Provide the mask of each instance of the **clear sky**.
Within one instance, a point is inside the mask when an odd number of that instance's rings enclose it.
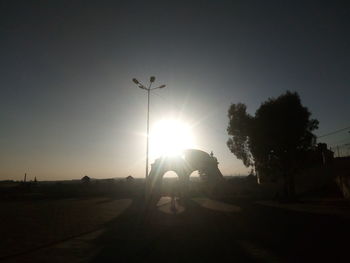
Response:
[[[350,7],[345,1],[312,2],[306,1],[77,1],[0,1],[0,179],[21,179],[26,171],[30,179],[36,176],[40,180],[47,180],[80,178],[86,174],[91,177],[102,178],[132,175],[138,177],[144,176],[146,115],[146,93],[136,87],[130,80],[135,77],[147,84],[150,75],[155,75],[157,84],[167,84],[167,89],[154,91],[151,98],[151,128],[159,119],[174,117],[191,124],[198,148],[209,152],[213,150],[220,163],[220,168],[224,174],[246,173],[246,169],[229,151],[226,144],[227,111],[231,103],[242,102],[247,104],[249,112],[253,114],[263,100],[280,95],[288,89],[299,93],[303,102],[320,122],[318,136],[350,125],[350,31]],[[332,145],[350,141],[347,131],[322,139]]]

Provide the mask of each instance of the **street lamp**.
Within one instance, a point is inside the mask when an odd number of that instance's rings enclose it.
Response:
[[[149,152],[149,115],[150,97],[150,93],[152,90],[165,88],[166,86],[167,85],[163,85],[153,88],[151,88],[151,87],[155,80],[155,77],[153,76],[150,77],[150,82],[148,88],[146,87],[135,78],[132,79],[133,82],[141,89],[143,89],[147,91],[147,133],[147,137],[146,156],[146,173],[145,177],[147,181],[148,178],[148,170]]]

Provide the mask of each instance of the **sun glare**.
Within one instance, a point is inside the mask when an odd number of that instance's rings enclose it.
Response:
[[[195,147],[195,143],[191,128],[188,124],[178,120],[168,119],[163,119],[165,120],[158,121],[152,128],[150,135],[150,154],[152,158],[157,158],[160,156],[172,156],[180,154],[184,149],[191,148]]]

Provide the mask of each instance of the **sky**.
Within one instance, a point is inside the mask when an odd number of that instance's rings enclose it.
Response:
[[[344,1],[127,1],[15,1],[0,1],[0,180],[9,179],[20,180],[26,172],[29,179],[48,180],[78,179],[85,175],[96,178],[125,177],[129,175],[144,177],[147,93],[135,86],[131,79],[135,77],[147,85],[151,75],[156,76],[156,85],[166,84],[167,88],[153,91],[151,96],[150,119],[151,132],[156,122],[162,119],[176,118],[191,125],[197,148],[208,152],[213,151],[219,162],[219,167],[224,175],[245,174],[248,170],[227,148],[227,111],[231,103],[243,102],[247,105],[249,113],[254,114],[261,103],[270,97],[276,97],[288,90],[299,92],[303,103],[321,123],[315,133],[319,136],[350,126],[350,73],[350,5]],[[331,146],[350,142],[350,134],[347,130],[319,139]]]

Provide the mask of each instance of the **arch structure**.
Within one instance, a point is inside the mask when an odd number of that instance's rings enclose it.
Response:
[[[198,171],[201,178],[213,186],[218,182],[223,180],[223,176],[218,167],[218,161],[213,155],[197,149],[188,149],[184,151],[182,156],[168,157],[161,157],[155,160],[155,161],[151,166],[151,170],[148,177],[146,189],[146,197],[155,201],[158,201],[161,195],[162,180],[165,173],[169,171],[174,171],[178,175],[182,196],[185,197],[188,189],[190,176],[193,171]]]

